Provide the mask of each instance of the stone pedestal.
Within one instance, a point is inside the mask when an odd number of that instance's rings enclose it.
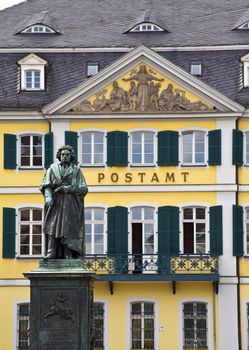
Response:
[[[42,260],[38,269],[24,274],[30,280],[31,286],[30,328],[30,350],[90,350],[92,323],[93,283],[95,279],[95,275],[83,270],[81,260]]]

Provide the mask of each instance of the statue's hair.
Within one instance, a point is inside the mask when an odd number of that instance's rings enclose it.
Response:
[[[61,154],[62,150],[68,150],[70,152],[71,156],[71,161],[73,161],[77,158],[76,157],[75,151],[73,147],[69,145],[62,145],[58,150],[56,154],[56,158],[59,160],[61,160]]]

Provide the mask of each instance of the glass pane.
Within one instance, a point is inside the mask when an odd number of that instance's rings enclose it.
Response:
[[[154,313],[154,304],[152,303],[145,303],[144,306],[144,312],[146,315],[150,314],[148,315],[153,315]]]
[[[147,220],[153,220],[154,218],[154,209],[152,208],[144,208],[144,219]]]
[[[193,219],[193,209],[191,208],[185,208],[184,211],[184,219]]]
[[[95,134],[94,132],[94,139],[95,143],[99,143],[103,144],[103,140],[104,136],[103,133],[96,132]]]
[[[85,242],[86,244],[90,244],[91,242],[91,235],[90,234],[86,234],[85,237]]]
[[[141,212],[141,208],[133,208],[132,211],[132,220],[140,220],[142,219]]]
[[[94,225],[95,227],[95,233],[103,233],[104,231],[104,225],[102,224],[96,224]]]
[[[132,157],[132,163],[135,164],[141,164],[142,162],[142,158],[141,154],[133,154]]]
[[[183,157],[183,162],[186,163],[192,163],[192,154],[184,154]]]
[[[133,133],[132,134],[132,143],[141,143],[142,141],[142,136],[141,132],[135,132]]]
[[[30,226],[28,225],[21,225],[21,234],[29,234],[30,228]]]
[[[30,154],[30,146],[26,146],[22,145],[21,148],[21,156],[29,156]]]
[[[102,165],[103,161],[103,154],[95,154],[94,157],[94,163],[96,164],[100,164],[101,163]]]
[[[145,143],[153,143],[154,139],[154,134],[152,133],[146,133],[148,132],[144,133],[144,139]]]
[[[205,219],[205,211],[206,213],[205,209],[206,208],[196,208],[196,219]]]
[[[197,234],[196,237],[196,241],[197,243],[201,243],[205,244],[205,234]]]
[[[97,254],[104,254],[104,246],[102,245],[95,245],[94,249],[94,253]]]
[[[195,138],[196,142],[200,142],[204,143],[204,137],[205,133],[203,132],[197,132],[199,131],[195,132]]]
[[[33,234],[41,234],[42,226],[40,225],[33,225]]]
[[[82,146],[82,150],[83,154],[87,154],[91,153],[91,144],[85,144],[83,145]]]
[[[149,234],[147,233],[153,233],[154,231],[154,225],[152,224],[144,224],[144,233],[147,234],[145,233]]]
[[[193,136],[192,132],[190,133],[184,133],[183,136],[183,143],[192,143]]]
[[[103,220],[104,218],[104,210],[102,209],[95,209],[94,212],[94,219],[97,220]]]
[[[83,133],[82,136],[82,143],[86,144],[87,143],[91,143],[91,133]]]
[[[85,164],[91,164],[91,154],[83,154],[82,157],[82,163]]]
[[[201,232],[205,233],[205,223],[197,223],[196,226],[196,232],[200,233]]]
[[[41,246],[39,245],[35,246],[33,246],[32,249],[32,254],[35,255],[41,255],[42,251]]]
[[[141,303],[132,303],[132,314],[135,315],[140,315],[141,313]]]
[[[103,244],[104,238],[103,240],[103,235],[95,235],[95,243],[98,244]]]
[[[196,148],[195,149],[196,153],[204,153],[204,143],[198,143],[200,142],[196,143]]]
[[[29,245],[24,246],[24,245],[20,247],[20,254],[23,255],[29,255]]]
[[[33,165],[36,166],[41,166],[42,164],[42,157],[33,157]]]
[[[153,164],[154,162],[154,155],[152,154],[145,154],[144,159],[144,163],[147,164]]]
[[[195,153],[195,162],[198,163],[204,163],[204,153]]]
[[[144,236],[145,244],[148,244],[153,245],[154,241],[154,235],[152,234],[145,234]]]
[[[154,245],[150,244],[145,244],[144,250],[144,254],[153,254],[154,252]]]
[[[90,224],[85,224],[85,232],[87,233],[91,233],[92,229],[92,225]]]
[[[21,210],[21,221],[30,221],[30,210]]]
[[[25,235],[24,234],[20,235],[20,241],[21,245],[25,244],[28,245],[30,240],[30,236],[29,235]]]
[[[84,211],[85,215],[85,220],[91,220],[92,214],[92,210],[90,209],[86,209],[85,207],[85,213]]]
[[[205,244],[198,244],[200,243],[196,244],[196,253],[199,254],[205,254],[206,253]]]
[[[30,157],[21,157],[21,166],[30,166],[31,165],[30,162]]]
[[[42,219],[42,210],[35,210],[34,208],[33,213],[33,220],[36,221],[41,221]]]
[[[40,245],[41,245],[42,241],[42,236],[40,235],[33,235],[33,239],[32,237],[33,241],[33,244]]]

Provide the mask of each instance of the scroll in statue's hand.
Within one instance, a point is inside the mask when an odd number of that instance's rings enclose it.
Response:
[[[52,202],[52,197],[50,196],[46,196],[45,199],[45,205],[50,206]]]

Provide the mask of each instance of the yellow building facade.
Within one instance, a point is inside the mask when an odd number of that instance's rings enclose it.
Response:
[[[27,349],[25,327],[28,323],[28,312],[21,307],[29,302],[29,284],[22,274],[36,268],[44,253],[44,245],[42,233],[43,197],[38,190],[46,167],[50,160],[55,162],[57,148],[66,142],[77,149],[78,160],[90,190],[85,199],[86,254],[83,259],[85,268],[95,272],[99,276],[94,288],[94,299],[99,308],[95,315],[95,348],[113,350],[118,346],[120,350],[136,349],[171,350],[236,350],[240,340],[247,349],[249,290],[247,251],[240,253],[248,246],[249,218],[249,191],[246,166],[240,166],[237,153],[233,151],[236,145],[241,148],[241,136],[233,136],[233,129],[243,132],[244,150],[247,150],[247,134],[249,123],[243,113],[243,108],[147,48],[140,46],[71,91],[44,107],[42,113],[1,114],[0,143],[5,151],[0,154],[0,219],[1,225],[0,294],[1,309],[0,328],[0,348],[6,350]],[[14,154],[16,164],[10,163]]]

